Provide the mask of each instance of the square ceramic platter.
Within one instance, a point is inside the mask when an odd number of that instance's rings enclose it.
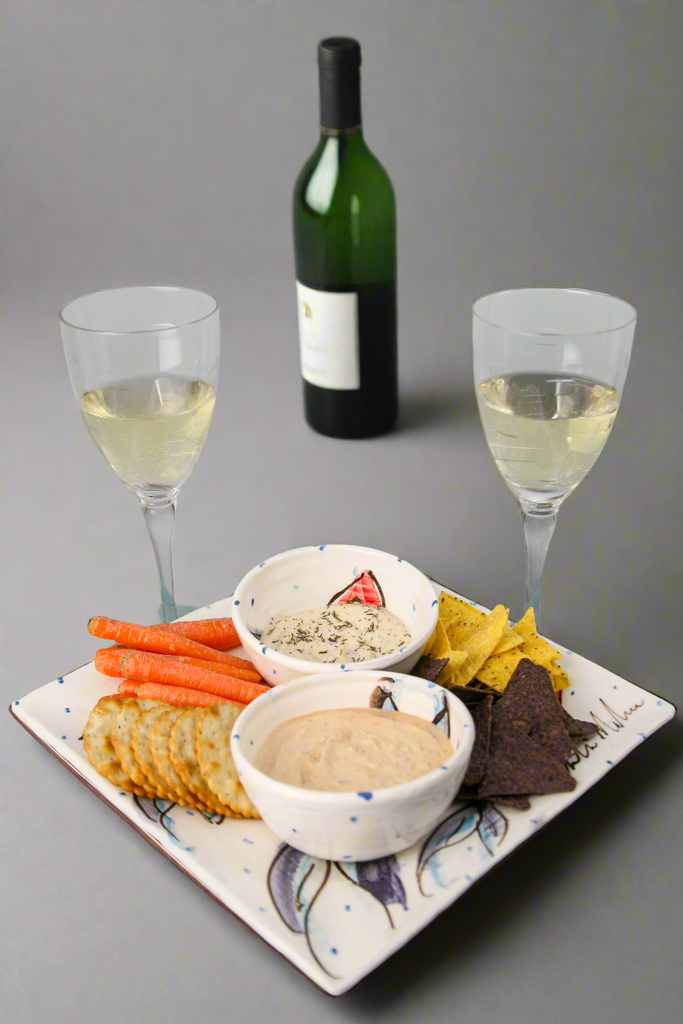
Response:
[[[580,746],[571,767],[578,784],[572,793],[532,797],[530,810],[522,812],[496,805],[453,804],[439,827],[417,845],[399,855],[361,864],[336,864],[311,858],[282,843],[262,821],[228,819],[193,811],[167,801],[135,797],[120,790],[98,774],[83,751],[82,733],[91,708],[112,687],[89,663],[13,702],[10,709],[15,718],[71,771],[158,850],[326,992],[336,996],[344,993],[418,933],[492,868],[576,800],[643,741],[674,716],[675,706],[552,642],[563,654],[562,662],[573,683],[563,694],[564,707],[576,718],[594,720],[600,732]],[[193,612],[188,619],[231,614],[231,597]]]

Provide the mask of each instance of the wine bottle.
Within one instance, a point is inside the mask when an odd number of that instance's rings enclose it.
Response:
[[[354,39],[337,37],[321,40],[318,49],[321,119],[321,139],[300,173],[294,189],[293,212],[299,334],[306,421],[320,434],[341,438],[365,438],[385,433],[393,427],[398,413],[396,288],[396,221],[394,192],[388,174],[366,145],[362,132],[360,98],[361,45]]]

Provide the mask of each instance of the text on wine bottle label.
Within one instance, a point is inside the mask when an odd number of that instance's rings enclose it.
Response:
[[[359,337],[358,324],[358,297],[356,292],[330,292],[313,289],[296,282],[302,377],[307,381],[317,386],[334,390],[356,390],[360,388]]]

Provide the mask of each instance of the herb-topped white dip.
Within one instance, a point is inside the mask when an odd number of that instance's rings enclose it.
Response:
[[[349,663],[366,661],[394,651],[411,641],[411,634],[398,618],[382,606],[359,603],[347,603],[294,614],[273,616],[262,635],[262,642],[280,652],[303,660],[327,663]]]

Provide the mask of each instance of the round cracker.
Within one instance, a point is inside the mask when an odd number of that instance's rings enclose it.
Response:
[[[169,745],[171,731],[180,716],[186,709],[182,707],[171,707],[160,716],[153,725],[150,735],[150,749],[153,761],[160,775],[169,788],[178,794],[179,800],[191,807],[201,810],[210,810],[207,806],[201,803],[185,784],[176,770],[170,758]]]
[[[151,699],[142,699],[134,698],[125,701],[116,718],[111,730],[111,738],[114,749],[123,767],[127,772],[135,786],[141,787],[145,795],[155,797],[159,795],[139,766],[132,748],[132,736],[134,727],[141,713],[150,708],[156,706],[161,702]]]
[[[132,750],[139,767],[146,778],[149,785],[153,787],[159,797],[180,803],[174,791],[168,787],[158,772],[152,758],[150,746],[150,736],[153,726],[159,717],[169,709],[170,705],[159,702],[154,706],[142,711],[135,722],[132,733],[131,744]]]
[[[196,727],[198,719],[205,709],[199,708],[188,708],[178,718],[171,731],[169,745],[170,759],[179,776],[190,791],[213,812],[227,816],[233,816],[233,812],[221,803],[208,787],[200,769],[196,751]]]
[[[129,792],[135,792],[140,789],[139,795],[144,795],[144,791],[135,785],[116,754],[111,738],[111,728],[122,707],[122,703],[126,698],[116,695],[110,695],[101,698],[91,712],[83,732],[85,750],[91,763],[101,775],[117,786]]]
[[[223,805],[227,805],[232,811],[245,817],[257,818],[261,816],[249,798],[239,778],[230,749],[230,740],[233,726],[244,706],[235,702],[227,701],[212,705],[202,711],[198,717],[196,729],[196,751],[201,772],[209,788]]]
[[[149,796],[149,789],[138,786],[132,782],[131,778],[127,775],[122,767],[111,766],[103,773],[107,779],[120,789],[134,794],[138,796]]]

